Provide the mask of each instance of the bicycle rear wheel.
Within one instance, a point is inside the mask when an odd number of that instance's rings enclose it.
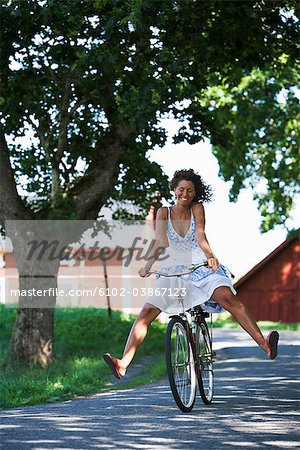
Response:
[[[212,402],[214,390],[214,383],[213,362],[212,343],[207,324],[204,319],[200,319],[196,327],[196,347],[198,355],[199,366],[198,367],[198,382],[200,393],[202,399],[205,404],[209,404]]]
[[[195,370],[194,357],[192,347],[189,336],[189,330],[187,324],[178,316],[174,316],[169,323],[166,334],[166,362],[169,382],[176,404],[183,412],[187,412],[191,411],[195,403],[196,391],[196,383],[197,383]]]

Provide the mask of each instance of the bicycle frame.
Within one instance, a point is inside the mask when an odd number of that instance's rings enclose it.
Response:
[[[169,325],[171,330],[175,323],[184,328],[192,352],[192,356],[188,363],[186,363],[186,368],[191,367],[197,378],[200,392],[202,399],[205,404],[210,404],[213,396],[213,366],[212,333],[211,322],[209,327],[205,319],[211,315],[202,310],[201,306],[195,306],[186,311],[184,309],[183,281],[182,276],[191,273],[199,267],[203,266],[207,266],[207,263],[200,263],[202,264],[193,265],[189,267],[188,271],[184,272],[171,274],[155,271],[148,272],[162,276],[177,278],[178,286],[178,301],[182,308],[182,312],[178,314],[170,316],[170,320]],[[171,366],[167,364],[170,384],[174,398],[177,404],[182,411],[187,412],[192,409],[194,400],[186,406],[178,397],[178,387],[174,388],[174,375],[170,375],[169,371]],[[188,313],[190,314],[191,319],[189,322]],[[180,367],[176,363],[174,367]],[[170,355],[170,350],[168,350],[168,355]],[[195,396],[195,386],[193,391]]]

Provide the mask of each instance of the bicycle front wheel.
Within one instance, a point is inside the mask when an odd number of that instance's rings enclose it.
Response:
[[[174,316],[169,323],[166,334],[166,360],[169,382],[176,404],[183,412],[187,412],[191,411],[195,403],[196,391],[196,386],[197,382],[196,378],[194,358],[192,347],[189,336],[189,330],[188,325],[178,316]]]
[[[214,384],[213,361],[212,344],[207,324],[204,319],[197,324],[196,331],[196,347],[198,354],[198,359],[199,363],[198,370],[198,382],[200,393],[202,399],[205,404],[210,404],[213,398]]]

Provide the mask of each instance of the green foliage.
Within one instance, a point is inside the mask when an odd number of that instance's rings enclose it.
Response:
[[[300,323],[284,323],[280,322],[260,321],[258,323],[260,330],[281,330],[296,331],[300,331]],[[228,313],[222,313],[217,315],[213,323],[213,327],[217,328],[221,328],[240,329],[239,325],[234,319],[231,314],[227,312]]]
[[[232,181],[231,199],[235,201],[241,188],[251,186],[264,219],[262,226],[263,231],[284,223],[289,215],[297,185],[298,172],[296,168],[298,104],[296,87],[299,83],[299,68],[297,64],[297,25],[298,5],[294,0],[267,1],[201,1],[149,0],[109,1],[53,0],[44,2],[5,1],[2,7],[1,94],[3,132],[11,136],[10,151],[16,174],[16,182],[36,198],[27,205],[35,213],[43,212],[42,218],[61,216],[74,218],[74,209],[67,210],[57,200],[64,195],[67,200],[77,201],[78,187],[85,183],[90,190],[102,180],[92,176],[96,167],[104,170],[113,163],[114,177],[109,190],[105,188],[102,197],[96,196],[92,210],[94,218],[104,202],[128,200],[137,206],[137,217],[145,216],[156,191],[168,198],[168,183],[159,166],[147,160],[147,151],[166,142],[166,130],[160,126],[160,119],[167,116],[185,122],[174,141],[196,143],[208,136],[220,164],[220,174],[227,181]],[[18,138],[27,133],[29,137],[27,146],[20,146]],[[112,162],[112,157],[117,151],[121,155]]]
[[[284,224],[292,208],[294,195],[299,193],[299,173],[297,163],[298,159],[299,127],[300,123],[299,102],[296,96],[296,87],[300,81],[299,72],[294,61],[287,65],[289,55],[284,55],[288,58],[281,58],[282,63],[276,62],[272,68],[264,71],[255,69],[248,75],[242,78],[237,87],[225,82],[214,89],[207,89],[201,97],[200,103],[213,105],[211,108],[221,133],[212,134],[213,150],[220,163],[220,171],[225,181],[233,181],[230,194],[232,200],[236,200],[242,187],[251,187],[263,218],[261,227],[262,231],[267,231],[275,226]]]
[[[63,194],[62,196],[58,198],[55,202],[53,202],[51,210],[50,210],[48,215],[48,219],[53,220],[68,220],[76,219],[76,213],[74,204],[73,200],[69,198],[66,194]]]
[[[46,369],[38,367],[6,369],[0,377],[0,407],[10,407],[64,400],[80,395],[86,395],[108,389],[111,377],[110,373],[102,359],[102,354],[107,351],[118,356],[121,352],[135,316],[126,316],[114,310],[112,321],[108,318],[106,310],[96,309],[57,309],[55,322],[56,346],[56,361]],[[145,368],[145,372],[129,384],[134,385],[152,380],[163,374],[164,368],[161,358],[164,348],[164,333],[165,327],[157,322],[152,325],[144,344],[139,350],[136,358],[137,360],[148,354],[155,354],[160,362],[156,368],[152,366]],[[1,362],[4,362],[9,339],[11,335],[16,313],[15,309],[1,306],[0,310],[1,316],[0,326],[1,336]]]
[[[300,234],[300,228],[296,229],[294,229],[290,231],[287,237],[289,239],[296,237],[299,238]]]

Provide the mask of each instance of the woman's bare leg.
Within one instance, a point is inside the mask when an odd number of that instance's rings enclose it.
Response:
[[[150,325],[157,317],[160,314],[161,310],[148,303],[146,303],[139,314],[134,323],[129,334],[126,344],[124,349],[122,358],[118,360],[119,371],[122,376],[124,376],[127,368],[134,356],[138,348],[143,341],[146,335]],[[115,362],[116,358],[112,357]]]
[[[212,297],[225,309],[231,313],[241,326],[257,343],[269,356],[270,350],[263,335],[262,334],[254,318],[251,313],[241,301],[232,292],[229,287],[222,286],[215,290]]]

